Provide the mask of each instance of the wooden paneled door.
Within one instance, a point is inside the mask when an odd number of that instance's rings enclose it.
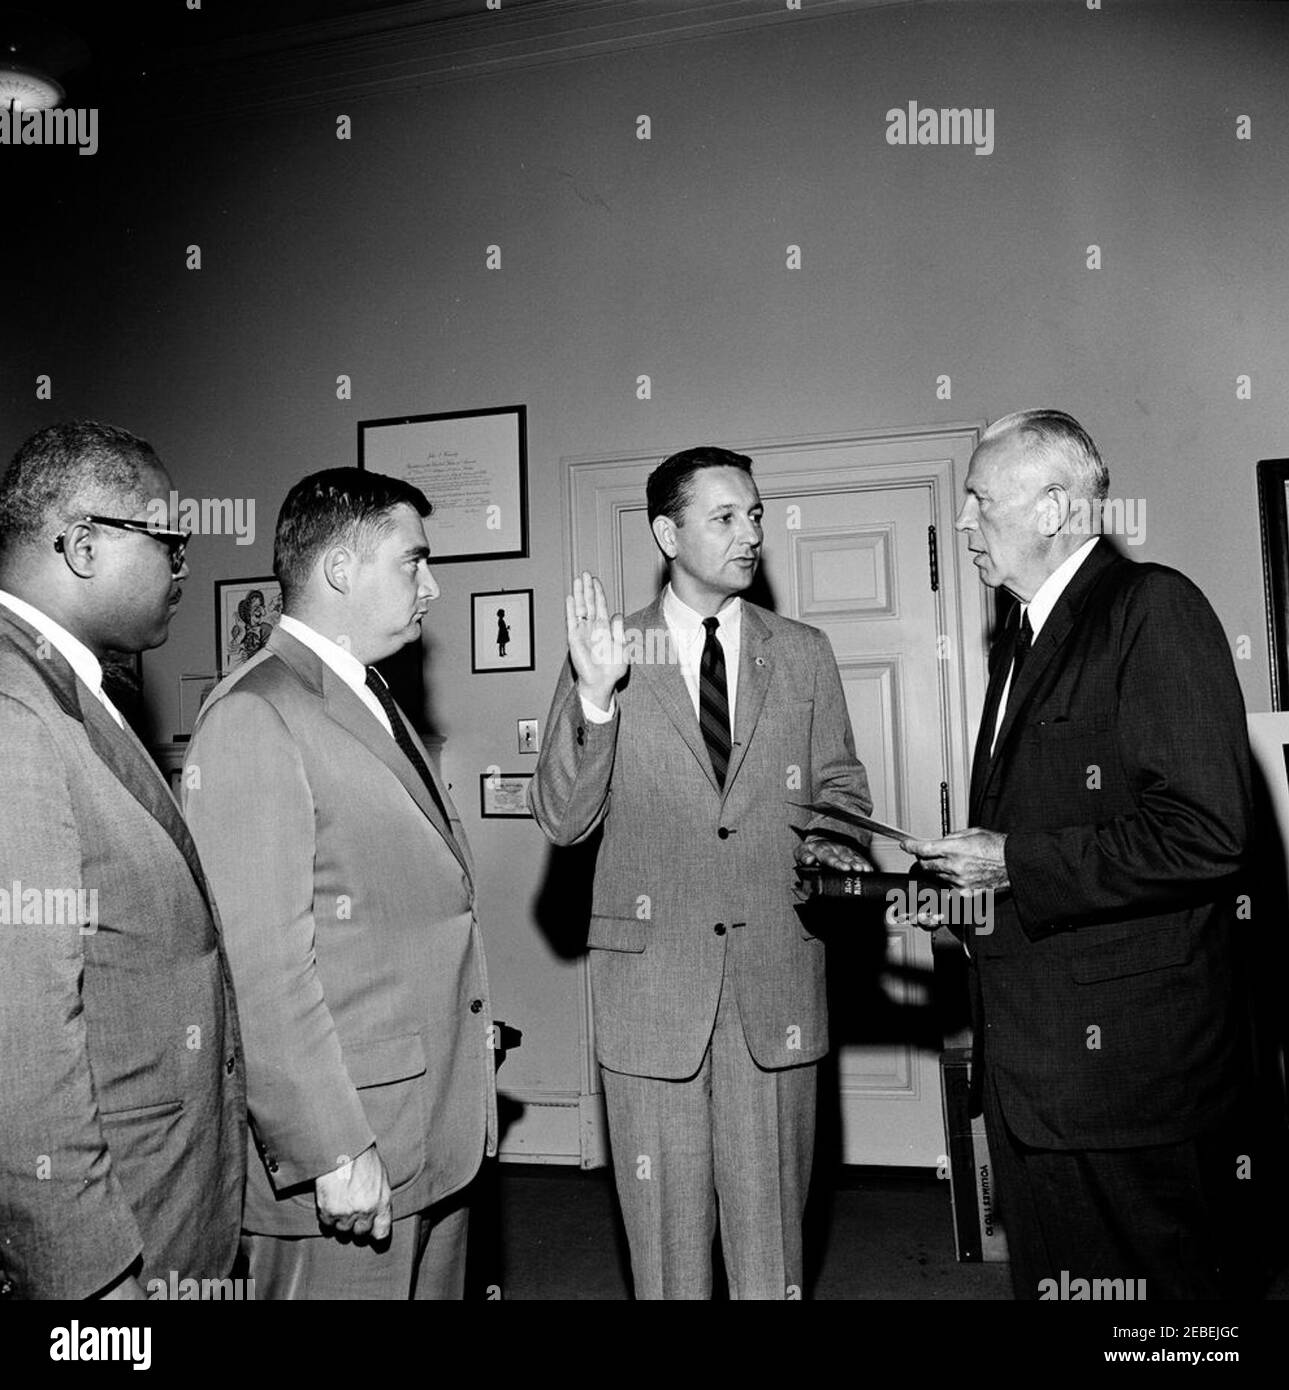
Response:
[[[964,825],[971,740],[983,696],[985,607],[977,577],[951,525],[978,429],[962,427],[733,447],[750,454],[765,509],[763,565],[751,598],[827,632],[838,662],[859,756],[868,771],[878,817],[927,836],[940,833],[943,796],[954,828]],[[852,1164],[934,1166],[945,1151],[938,1068],[941,1039],[934,1030],[930,993],[934,962],[930,936],[916,928],[888,925],[878,913],[840,921],[830,934],[829,973],[837,1093],[834,1105],[821,1096],[822,1113],[834,1115],[838,1158]],[[631,613],[656,594],[663,572],[646,521],[643,483],[656,459],[571,460],[568,469],[571,570],[591,569],[602,577],[614,606]],[[878,841],[873,847],[879,868],[902,871],[910,862],[891,841]],[[584,1015],[588,1093],[599,1091],[588,1014]],[[592,1132],[583,1155],[591,1162],[601,1146]],[[595,1130],[596,1105],[583,1111]]]

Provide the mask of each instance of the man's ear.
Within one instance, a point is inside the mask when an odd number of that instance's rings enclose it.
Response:
[[[355,558],[354,553],[345,546],[334,546],[325,553],[321,561],[322,573],[329,587],[336,592],[349,594],[352,584],[352,574]]]
[[[1041,529],[1044,535],[1051,537],[1066,529],[1069,519],[1071,507],[1069,493],[1062,484],[1052,484],[1047,487],[1039,505],[1039,516]]]
[[[68,568],[80,578],[91,578],[97,571],[97,551],[90,524],[82,520],[74,522],[65,529],[59,549]]]
[[[669,516],[659,515],[652,523],[652,530],[654,538],[661,551],[669,560],[675,557],[678,548],[675,536],[676,525]]]

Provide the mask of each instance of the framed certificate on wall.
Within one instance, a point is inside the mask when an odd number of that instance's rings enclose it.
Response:
[[[525,405],[489,409],[361,421],[358,425],[358,466],[403,479],[422,490],[434,510],[426,524],[431,546],[430,563],[528,557],[528,518]]]
[[[480,774],[480,809],[482,818],[531,819],[532,815],[528,807],[527,792],[534,775],[530,773],[504,773],[494,770]]]

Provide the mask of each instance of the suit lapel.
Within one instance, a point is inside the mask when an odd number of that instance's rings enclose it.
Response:
[[[741,766],[764,705],[770,682],[772,669],[768,654],[771,637],[768,627],[755,608],[743,601],[739,665],[732,749],[725,782],[727,794]]]
[[[419,774],[375,715],[342,678],[313,651],[288,633],[275,626],[265,647],[282,659],[306,685],[321,696],[325,714],[359,741],[395,775],[468,873],[471,867],[451,828],[440,813]],[[435,773],[430,759],[409,721],[405,721],[445,805],[449,804],[445,791]]]
[[[5,619],[25,638],[23,644],[32,662],[65,712],[82,724],[94,753],[147,813],[162,826],[182,854],[208,907],[214,907],[194,843],[164,776],[128,725],[119,727],[98,698],[76,676],[67,660],[38,632],[9,611],[0,609]],[[38,645],[50,645],[48,657],[36,656]]]
[[[768,628],[755,609],[744,601],[742,607],[742,627],[735,715],[731,752],[724,785],[725,794],[732,786],[761,713],[769,686],[771,669],[766,653],[771,636]],[[724,797],[711,766],[711,759],[678,661],[644,662],[633,667],[633,680],[639,672],[690,749],[714,789]],[[671,640],[659,597],[641,614],[640,625],[644,631],[645,651],[671,651]]]
[[[1109,567],[1116,563],[1118,556],[1109,546],[1098,542],[1061,595],[1036,638],[1008,697],[1006,711],[991,758],[987,763],[979,794],[983,798],[1004,760],[1007,745],[1033,692],[1071,633],[1095,587]]]
[[[653,693],[691,751],[715,790],[720,792],[689,692],[684,680],[678,660],[655,660],[632,664],[632,680],[639,676]],[[646,652],[674,654],[674,648],[662,610],[662,603],[660,595],[642,614],[641,622]]]

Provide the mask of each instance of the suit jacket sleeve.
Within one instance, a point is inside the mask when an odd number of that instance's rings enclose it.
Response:
[[[1249,837],[1251,816],[1246,715],[1225,636],[1206,598],[1184,575],[1154,570],[1126,593],[1122,618],[1107,617],[1109,640],[1117,641],[1118,689],[1115,734],[1119,757],[1130,778],[1137,809],[1133,813],[1049,831],[1016,832],[1007,836],[1004,855],[1022,927],[1033,937],[1050,925],[1171,910],[1194,904],[1198,895],[1239,871]]]
[[[233,690],[205,711],[194,736],[184,780],[184,809],[218,905],[238,1001],[247,1066],[248,1109],[261,1147],[278,1168],[269,1172],[277,1189],[294,1187],[333,1170],[375,1142],[357,1091],[350,1079],[316,966],[314,913],[314,805],[299,752],[279,714],[259,696]]]
[[[21,903],[10,903],[10,920],[0,928],[0,1265],[20,1297],[84,1299],[116,1280],[144,1249],[135,1216],[115,1176],[98,1109],[81,1000],[82,938],[78,925],[21,924]],[[57,750],[40,716],[20,702],[0,695],[0,763],[6,771],[0,822],[6,894],[16,881],[25,888],[79,890],[82,864],[75,814]]]
[[[872,811],[873,803],[865,767],[857,759],[849,716],[837,664],[827,636],[816,629],[818,648],[815,664],[815,685],[812,730],[812,764],[814,783],[811,793],[814,802],[833,804],[852,812],[867,814]],[[851,839],[866,844],[869,837],[846,822],[815,813],[806,826],[809,833]]]
[[[617,712],[611,720],[600,724],[585,718],[570,661],[565,661],[547,720],[546,736],[529,793],[530,806],[543,832],[556,845],[570,845],[586,839],[603,820],[608,811],[612,771],[621,716],[621,701],[617,700]]]

